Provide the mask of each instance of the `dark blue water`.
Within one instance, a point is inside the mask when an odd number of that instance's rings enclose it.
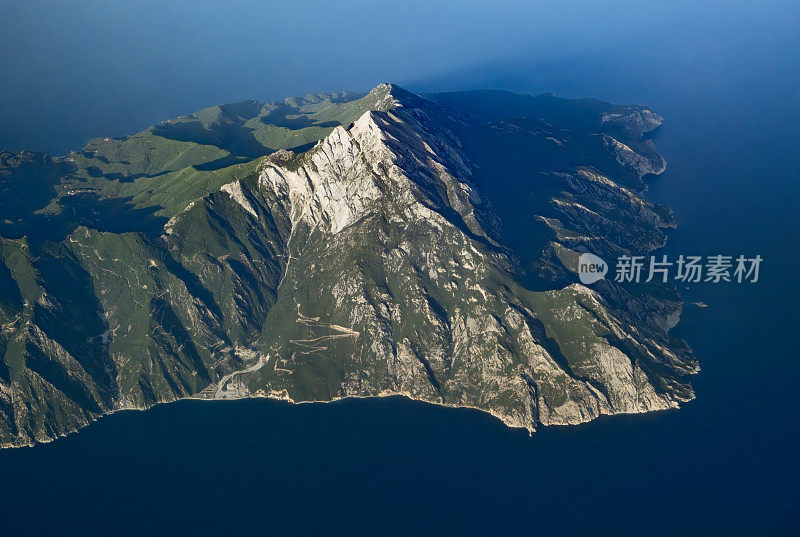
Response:
[[[444,409],[397,399],[294,406],[269,401],[185,402],[111,416],[76,435],[36,448],[0,452],[0,530],[3,534],[118,535],[318,535],[433,534],[490,535],[799,535],[798,494],[800,431],[798,427],[798,353],[800,237],[800,77],[796,11],[778,10],[740,21],[721,7],[718,18],[685,18],[684,24],[658,25],[651,38],[618,39],[609,47],[544,62],[542,51],[453,71],[442,77],[407,76],[401,83],[426,91],[489,87],[650,104],[667,119],[655,142],[669,164],[668,172],[653,181],[649,196],[674,208],[679,225],[665,250],[669,255],[759,254],[765,259],[757,284],[703,284],[684,291],[689,300],[708,303],[707,309],[688,306],[676,333],[690,342],[704,369],[694,382],[698,398],[679,411],[601,419],[581,427],[544,430],[530,437],[478,412]]]

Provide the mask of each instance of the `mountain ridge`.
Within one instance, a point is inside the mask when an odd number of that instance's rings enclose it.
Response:
[[[643,175],[663,171],[662,160],[641,134],[660,125],[661,118],[648,109],[593,103],[514,96],[485,108],[470,95],[442,94],[430,100],[385,83],[358,100],[328,100],[332,109],[317,106],[293,126],[304,130],[309,120],[329,133],[298,154],[282,149],[251,158],[230,144],[205,146],[184,138],[165,145],[146,135],[129,156],[94,149],[62,159],[78,170],[62,177],[40,218],[66,226],[66,238],[14,234],[40,225],[32,215],[2,227],[0,289],[5,293],[0,390],[0,441],[5,445],[25,445],[65,434],[114,409],[144,407],[178,398],[275,397],[299,402],[394,394],[439,404],[479,408],[529,432],[541,425],[580,423],[600,415],[674,408],[694,395],[684,376],[698,369],[687,348],[666,335],[680,313],[680,298],[669,288],[628,289],[607,281],[592,289],[576,284],[572,257],[590,244],[596,253],[648,252],[664,243],[663,229],[675,225],[668,211],[642,199]],[[534,248],[529,256],[508,235],[516,225],[502,191],[488,181],[505,159],[512,164],[508,189],[536,190]],[[67,336],[59,319],[75,308],[98,320]],[[530,176],[513,163],[531,149],[549,156],[530,165],[542,168]],[[114,200],[115,229],[94,213],[100,200]],[[203,162],[232,157],[243,160],[215,169],[202,169]],[[51,401],[49,410],[24,406],[37,398]],[[52,260],[56,272],[45,275],[41,259]],[[345,121],[360,111],[354,122],[332,126],[330,117]],[[169,170],[176,154],[188,167]],[[529,273],[541,290],[519,278]],[[633,158],[607,139],[613,139],[639,158]],[[75,281],[86,281],[82,290],[67,289]],[[229,136],[237,144],[243,139],[238,131]],[[80,217],[69,221],[64,206]]]

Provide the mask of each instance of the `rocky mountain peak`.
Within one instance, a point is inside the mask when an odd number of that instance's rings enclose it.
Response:
[[[421,108],[431,104],[423,98],[393,83],[381,83],[374,88],[368,93],[368,97],[372,97],[380,104],[374,108],[379,111],[387,111],[396,107],[411,108]]]

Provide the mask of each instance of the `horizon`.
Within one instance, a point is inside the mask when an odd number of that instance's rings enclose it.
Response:
[[[530,94],[552,93],[565,98],[595,97],[617,104],[645,104],[649,83],[684,84],[687,91],[708,91],[675,75],[702,64],[709,86],[733,74],[748,84],[757,83],[768,67],[800,72],[797,61],[780,52],[800,45],[796,30],[800,12],[790,0],[763,5],[748,1],[728,3],[680,1],[661,6],[626,0],[613,11],[598,3],[581,1],[565,4],[513,1],[496,8],[479,2],[392,3],[394,24],[384,25],[383,5],[362,0],[340,6],[312,0],[299,4],[269,5],[243,0],[226,4],[222,17],[214,1],[148,1],[131,4],[84,0],[66,4],[53,0],[35,0],[7,6],[0,24],[0,49],[14,52],[0,56],[5,83],[0,84],[0,147],[14,151],[25,149],[58,155],[83,146],[92,138],[136,133],[165,119],[182,116],[210,106],[250,99],[267,102],[295,95],[372,88],[381,80],[390,80],[415,93],[479,89],[507,90]],[[620,88],[613,73],[634,69],[642,73],[641,81]],[[599,68],[608,73],[601,87],[580,84]],[[650,45],[654,40],[663,44],[655,53]],[[762,57],[781,63],[765,66]],[[753,72],[735,74],[745,66]]]

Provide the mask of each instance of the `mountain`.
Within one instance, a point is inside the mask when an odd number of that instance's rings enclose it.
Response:
[[[675,225],[670,210],[644,199],[645,175],[660,173],[666,165],[645,135],[663,120],[645,107],[496,92],[470,92],[418,95],[384,83],[367,94],[311,95],[278,103],[245,102],[214,107],[154,126],[132,137],[93,139],[84,149],[59,159],[32,152],[0,155],[0,446],[18,446],[47,441],[74,431],[109,412],[187,398],[273,397],[298,402],[399,394],[440,405],[479,408],[514,426],[534,431],[539,426],[583,423],[600,415],[675,408],[694,397],[687,377],[699,369],[687,346],[667,334],[680,317],[681,299],[672,287],[660,284],[577,283],[577,256],[586,251],[611,260],[622,254],[644,255],[664,245],[664,230]]]

